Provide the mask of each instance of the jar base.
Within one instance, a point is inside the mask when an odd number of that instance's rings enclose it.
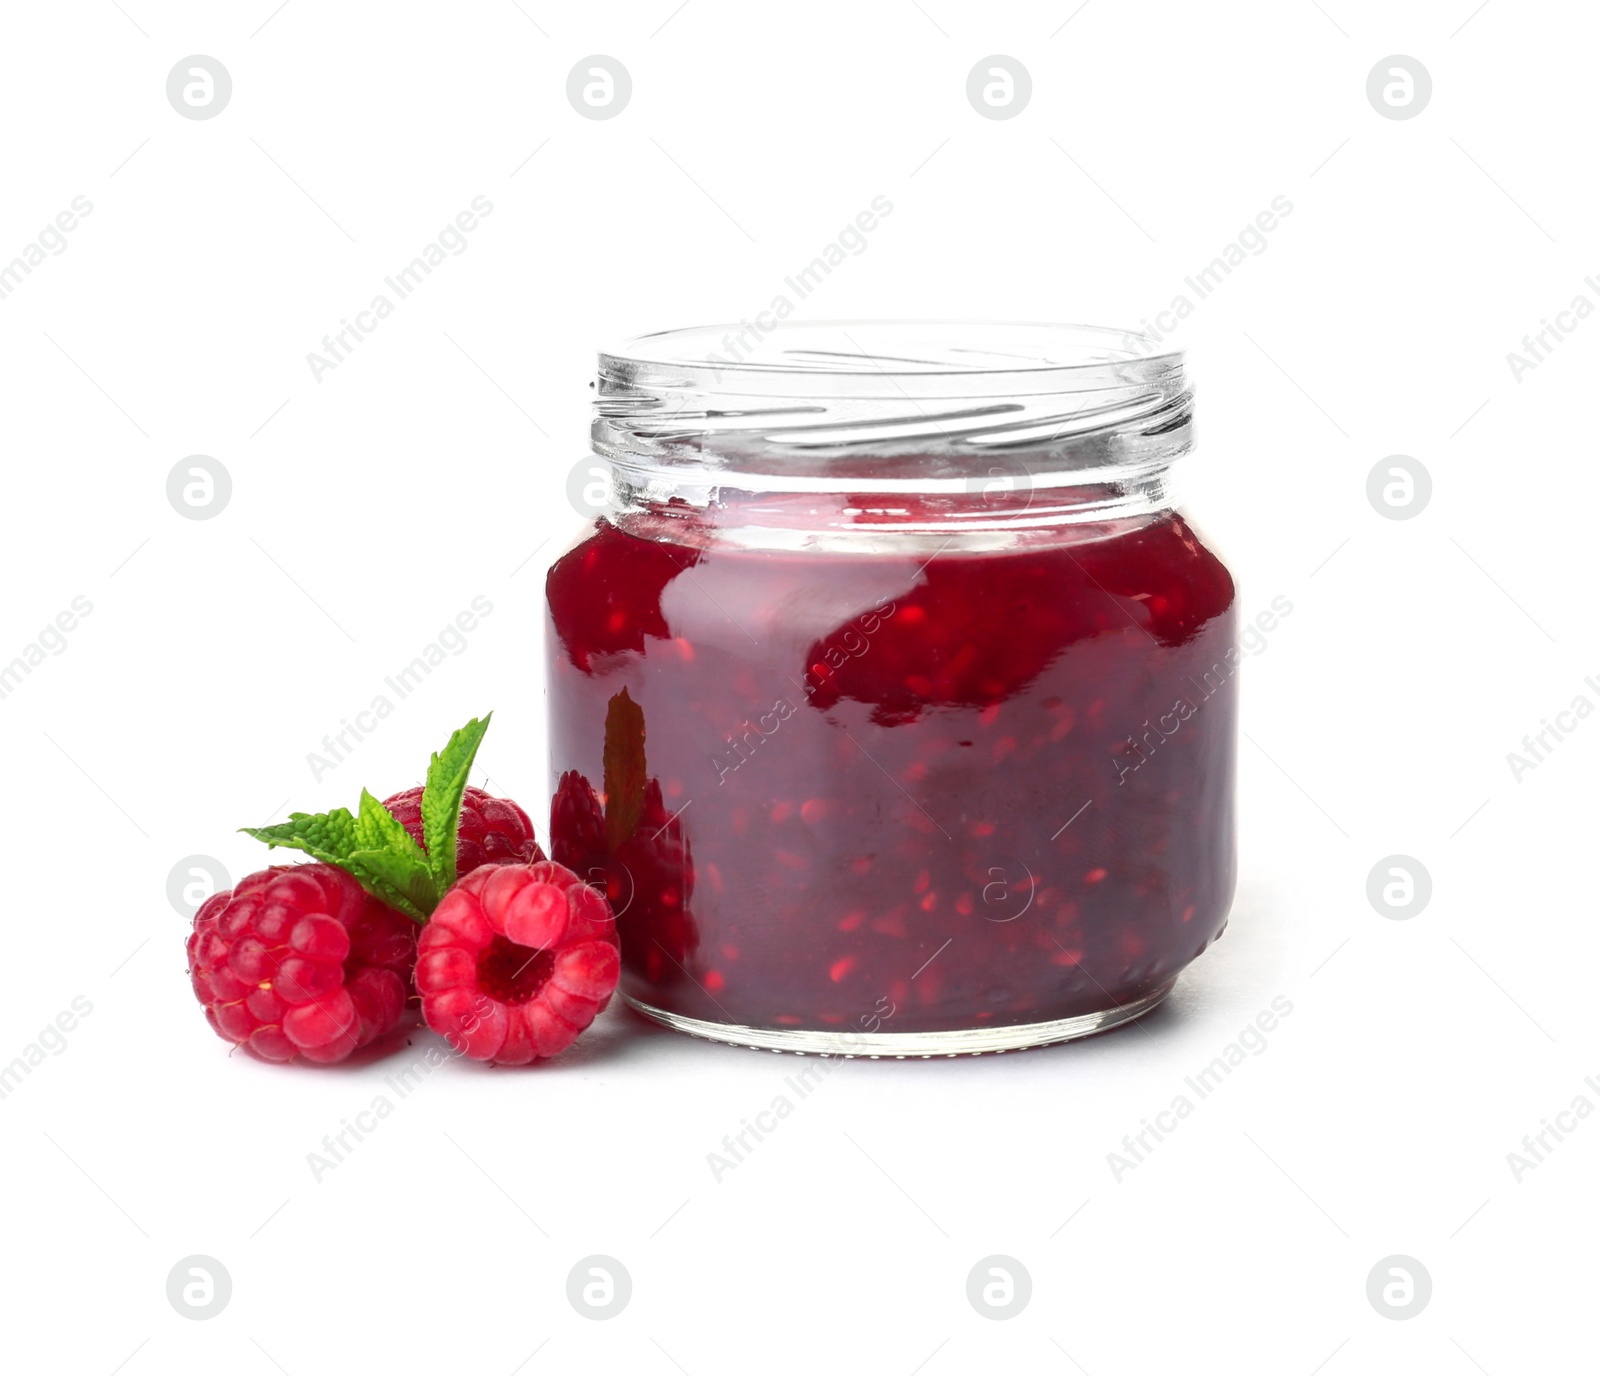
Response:
[[[989,1054],[1040,1047],[1093,1035],[1127,1024],[1158,1007],[1174,987],[1175,979],[1136,1000],[1105,1010],[1057,1020],[1025,1024],[924,1032],[837,1032],[807,1029],[760,1028],[702,1020],[668,1012],[623,993],[623,1000],[638,1013],[671,1029],[703,1039],[751,1049],[846,1058],[889,1059],[924,1059]]]

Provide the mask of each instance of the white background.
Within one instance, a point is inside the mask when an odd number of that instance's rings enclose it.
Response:
[[[81,194],[94,210],[0,305],[5,451],[0,660],[9,661],[80,594],[94,610],[0,705],[8,897],[0,971],[0,1062],[81,995],[94,1010],[0,1105],[6,1171],[0,1345],[8,1369],[69,1372],[590,1371],[1155,1372],[1185,1367],[1296,1373],[1542,1371],[1589,1351],[1599,1125],[1589,1118],[1518,1182],[1506,1157],[1600,1073],[1592,995],[1594,717],[1517,782],[1505,756],[1600,674],[1593,615],[1593,318],[1518,382],[1505,357],[1600,272],[1591,142],[1600,19],[1579,4],[1304,2],[957,4],[953,0],[411,5],[83,3],[4,7],[2,263]],[[580,528],[561,487],[584,444],[595,345],[637,331],[753,316],[877,194],[895,208],[799,315],[1058,319],[1136,325],[1282,194],[1294,211],[1178,330],[1198,383],[1202,450],[1185,464],[1187,507],[1237,571],[1247,614],[1283,595],[1294,609],[1245,667],[1241,884],[1229,932],[1146,1023],[1093,1041],[996,1059],[847,1063],[720,1184],[705,1159],[804,1062],[688,1041],[612,1009],[567,1057],[525,1073],[451,1062],[318,1182],[306,1154],[381,1091],[393,1062],[329,1072],[230,1058],[193,1003],[166,877],[182,856],[215,855],[236,880],[266,857],[233,829],[406,786],[455,725],[494,708],[482,762],[496,789],[547,815],[538,616],[544,567]],[[468,646],[318,782],[305,758],[479,594],[494,605]],[[495,210],[345,364],[315,380],[305,358],[480,193]],[[1120,1182],[1106,1159],[1278,995],[1294,1008],[1255,1055]],[[614,120],[582,120],[565,98],[567,71],[596,52],[626,64],[634,95]],[[566,1301],[567,1271],[595,1252],[627,1266],[634,1297],[617,1319],[586,1321]],[[225,63],[234,94],[213,120],[180,119],[164,95],[168,70],[189,53]],[[1427,65],[1434,95],[1414,120],[1381,119],[1365,97],[1369,69],[1396,52]],[[1033,1300],[1009,1322],[984,1319],[965,1300],[967,1271],[992,1252],[1026,1265]],[[980,119],[964,95],[968,70],[997,52],[1028,67],[1034,95],[1015,119]],[[234,1296],[215,1320],[186,1320],[165,1298],[172,1264],[198,1252],[227,1266]],[[1383,520],[1365,496],[1368,471],[1396,452],[1427,466],[1434,496],[1416,519]],[[220,460],[234,492],[215,520],[182,520],[164,495],[168,470],[193,453]],[[1396,1252],[1424,1263],[1434,1296],[1414,1320],[1385,1319],[1366,1299],[1367,1272]],[[1365,897],[1373,864],[1401,852],[1427,867],[1433,899],[1409,922],[1383,918]]]

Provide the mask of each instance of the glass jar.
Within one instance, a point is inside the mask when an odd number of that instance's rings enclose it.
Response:
[[[1236,617],[1234,580],[1171,502],[1168,466],[1192,447],[1191,394],[1181,355],[1117,331],[1067,326],[883,322],[696,328],[648,336],[601,355],[592,444],[610,493],[593,529],[553,565],[547,580],[553,858],[605,885],[618,915],[625,999],[640,1012],[681,1031],[752,1047],[852,1055],[954,1055],[1034,1046],[1097,1032],[1148,1012],[1224,927],[1235,881]]]

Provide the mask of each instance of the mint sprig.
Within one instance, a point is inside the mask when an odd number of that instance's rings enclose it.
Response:
[[[343,807],[319,814],[292,812],[288,821],[268,827],[239,829],[272,848],[283,847],[301,850],[316,860],[340,867],[356,879],[367,892],[423,924],[456,880],[456,852],[461,807],[472,765],[493,713],[473,720],[452,735],[445,748],[431,757],[420,802],[425,848],[416,843],[399,820],[365,788],[355,815]]]
[[[492,717],[491,713],[481,720],[474,719],[453,734],[444,749],[431,757],[421,802],[421,815],[427,855],[439,892],[444,893],[455,882],[457,839],[462,804],[471,766]]]

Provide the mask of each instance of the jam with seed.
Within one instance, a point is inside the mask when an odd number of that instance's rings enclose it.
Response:
[[[1224,927],[1233,889],[1237,664],[1234,581],[1165,495],[1164,460],[1187,447],[1187,390],[1109,345],[1086,361],[1054,363],[1051,378],[1080,403],[1085,381],[1182,397],[1182,435],[1171,411],[1083,423],[1041,455],[1025,444],[973,458],[969,429],[940,444],[812,443],[717,430],[713,418],[640,421],[651,369],[669,360],[604,356],[597,447],[612,490],[588,533],[553,565],[546,582],[553,856],[605,888],[617,914],[626,998],[647,1013],[693,1031],[782,1048],[937,1055],[952,1036],[987,1034],[955,1049],[998,1049],[1080,1035],[1152,1005]],[[939,342],[864,350],[854,327],[847,363],[818,379],[812,338],[748,385],[775,417],[807,386],[824,396],[869,385],[863,359],[944,362]],[[980,380],[968,358],[956,365],[961,394],[1014,367],[1011,341]],[[950,389],[949,372],[901,366],[905,385]],[[684,387],[678,356],[666,387]]]

